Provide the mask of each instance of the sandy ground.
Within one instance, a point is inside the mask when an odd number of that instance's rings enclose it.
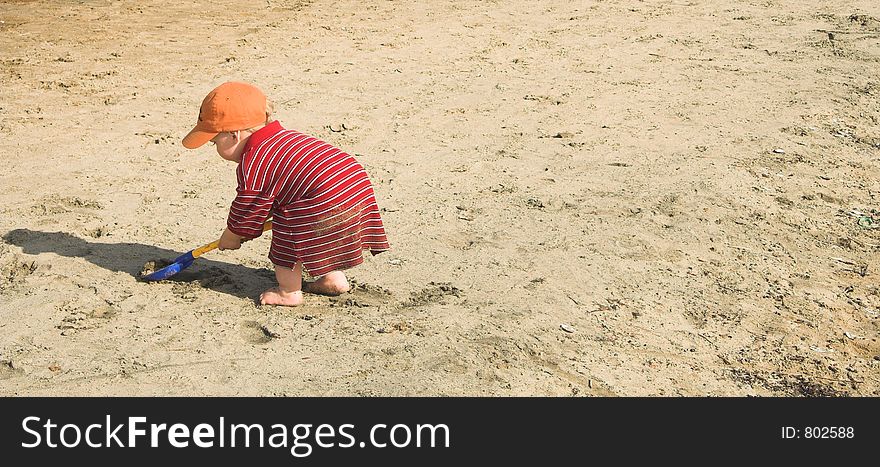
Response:
[[[0,189],[0,395],[493,395],[880,396],[880,261],[880,56],[880,8],[875,1],[373,1],[174,2],[18,1],[0,3]],[[211,252],[171,282],[143,283],[136,278],[145,261],[170,258],[219,237],[234,190],[234,167],[207,148],[188,152],[178,142],[195,122],[202,96],[225,80],[253,81],[277,102],[280,121],[356,154],[373,179],[393,250],[349,271],[358,288],[337,298],[310,295],[299,309],[258,306],[254,299],[273,282],[266,236],[234,252]]]

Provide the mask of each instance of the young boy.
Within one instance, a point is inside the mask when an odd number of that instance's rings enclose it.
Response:
[[[223,159],[237,163],[237,195],[230,209],[226,229],[220,237],[220,249],[239,249],[242,241],[260,237],[265,221],[272,219],[273,231],[269,258],[274,265],[278,286],[265,291],[260,296],[260,304],[295,306],[303,303],[302,291],[336,296],[351,289],[343,271],[363,262],[362,249],[368,249],[375,255],[389,248],[371,183],[363,167],[350,155],[324,142],[293,130],[287,130],[271,119],[272,109],[265,96],[259,89],[247,83],[227,82],[212,90],[202,102],[197,125],[183,140],[184,147],[194,149],[210,141]],[[303,269],[318,279],[308,283],[301,282]]]

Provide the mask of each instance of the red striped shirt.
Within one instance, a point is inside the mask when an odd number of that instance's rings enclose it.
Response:
[[[332,271],[350,268],[363,262],[362,250],[367,249],[376,255],[389,247],[371,183],[365,170],[352,156],[325,142],[293,130],[285,130],[276,120],[250,136],[237,169],[237,195],[231,206],[227,224],[230,231],[248,239],[261,236],[263,224],[270,218],[274,221],[269,259],[276,265],[293,267],[299,260],[312,276],[320,276]]]

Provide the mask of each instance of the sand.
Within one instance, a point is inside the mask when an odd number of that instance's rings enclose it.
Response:
[[[0,189],[0,395],[205,395],[880,396],[878,252],[880,244],[880,9],[875,1],[424,1],[110,2],[54,2],[38,0],[0,3]],[[279,121],[354,153],[371,175],[393,249],[349,271],[354,291],[335,298],[311,295],[296,309],[257,305],[259,293],[274,284],[266,235],[233,252],[211,251],[168,282],[144,283],[137,278],[146,261],[167,260],[219,237],[235,188],[234,167],[209,148],[186,151],[179,142],[195,122],[202,96],[226,79],[254,82],[276,101]]]

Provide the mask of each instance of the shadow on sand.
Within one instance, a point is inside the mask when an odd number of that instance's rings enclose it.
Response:
[[[129,274],[138,279],[146,261],[171,260],[183,253],[153,246],[134,243],[93,243],[64,232],[47,232],[24,229],[15,229],[3,235],[4,242],[21,247],[24,253],[34,255],[47,252],[69,257],[82,258],[107,270]],[[201,257],[192,266],[162,282],[187,283],[196,283],[202,287],[242,298],[254,299],[274,282],[274,272],[264,268],[257,269],[241,265],[216,261]]]

